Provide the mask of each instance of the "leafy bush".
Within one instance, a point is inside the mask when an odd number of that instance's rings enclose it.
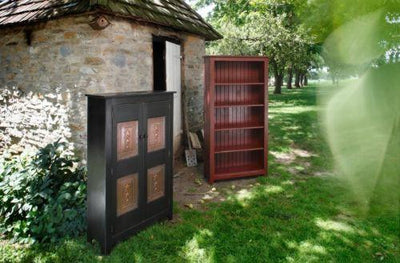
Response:
[[[23,155],[0,160],[0,232],[15,241],[24,242],[54,242],[66,236],[75,236],[85,230],[86,223],[85,219],[86,203],[86,172],[77,162],[73,155],[65,151],[66,144],[58,141],[41,149],[34,155]]]

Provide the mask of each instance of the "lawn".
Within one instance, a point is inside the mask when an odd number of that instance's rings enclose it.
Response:
[[[357,262],[400,262],[399,241],[399,214],[382,214],[360,213],[358,204],[344,185],[335,174],[329,149],[324,141],[319,120],[319,112],[324,108],[318,105],[317,94],[329,92],[333,87],[325,85],[320,87],[312,86],[299,90],[283,90],[283,95],[270,95],[270,138],[269,175],[258,178],[255,184],[243,189],[224,189],[228,198],[222,202],[205,204],[203,210],[175,208],[175,215],[179,220],[161,223],[142,232],[117,246],[109,256],[99,256],[99,247],[86,244],[86,238],[69,239],[57,245],[48,246],[17,247],[4,242],[0,243],[0,261],[5,262],[171,262]]]

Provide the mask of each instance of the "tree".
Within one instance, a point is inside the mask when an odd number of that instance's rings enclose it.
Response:
[[[208,20],[212,24],[224,35],[224,39],[214,42],[209,45],[209,52],[213,54],[252,55],[265,55],[269,57],[271,69],[275,80],[275,88],[274,93],[280,94],[285,74],[291,65],[295,68],[299,68],[301,63],[309,64],[307,54],[307,47],[312,44],[312,40],[306,28],[300,25],[296,13],[296,5],[303,1],[285,0],[250,1],[248,0],[228,1],[214,0],[199,0],[196,6],[203,6],[212,4],[215,6],[214,11]]]

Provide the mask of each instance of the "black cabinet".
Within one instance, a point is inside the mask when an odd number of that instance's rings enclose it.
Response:
[[[88,240],[96,240],[100,243],[103,253],[108,254],[113,246],[119,241],[128,237],[147,226],[165,217],[172,218],[172,172],[173,92],[150,92],[148,93],[124,93],[88,95],[88,150],[87,154],[88,166]]]

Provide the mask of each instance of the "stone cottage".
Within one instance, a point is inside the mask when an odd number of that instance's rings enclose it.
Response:
[[[203,58],[205,51],[205,41],[215,40],[221,38],[219,34],[182,0],[0,0],[0,145],[2,149],[17,145],[18,150],[29,145],[42,146],[61,137],[65,138],[71,143],[71,147],[83,155],[85,151],[86,141],[86,93],[167,90],[177,91],[175,102],[174,142],[175,150],[179,148],[182,126],[182,106],[187,108],[190,129],[197,130],[203,126]],[[181,101],[181,91],[187,93],[188,101],[185,106]]]

